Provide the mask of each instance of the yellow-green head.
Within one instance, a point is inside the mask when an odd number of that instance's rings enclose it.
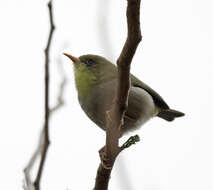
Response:
[[[116,77],[117,76],[116,69],[115,65],[114,65],[103,57],[95,55],[89,55],[91,54],[81,56],[77,58],[65,53],[64,55],[65,55],[70,58],[73,62],[74,66],[74,70],[76,87],[78,92],[78,95],[82,97],[87,96],[87,93],[95,87],[95,86],[105,82]]]

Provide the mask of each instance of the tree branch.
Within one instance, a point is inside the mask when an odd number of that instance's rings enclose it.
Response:
[[[44,126],[42,130],[43,131],[41,131],[37,147],[27,165],[24,170],[25,179],[24,184],[24,189],[27,190],[35,190],[35,188],[31,178],[30,173],[35,163],[35,162],[41,154],[44,146]],[[58,93],[56,105],[51,108],[49,112],[49,118],[65,104],[64,99],[64,93],[67,82],[67,78],[62,68],[62,64],[61,59],[58,59],[57,63],[59,68],[62,79],[59,86],[59,91]]]
[[[43,171],[44,164],[46,159],[48,147],[49,147],[49,120],[51,111],[49,107],[49,79],[50,75],[49,70],[49,53],[52,40],[53,33],[55,29],[54,23],[53,20],[52,5],[52,1],[50,0],[48,4],[48,8],[50,21],[50,30],[46,47],[44,51],[45,55],[45,77],[44,81],[45,85],[45,103],[44,110],[45,108],[44,125],[39,139],[39,143],[37,148],[24,171],[26,183],[25,184],[24,189],[33,190],[39,190],[40,188],[40,182]],[[37,174],[37,175],[35,180],[33,184],[30,177],[30,172],[33,165],[34,165],[35,161],[40,154],[41,157]]]
[[[121,148],[119,145],[120,129],[123,123],[123,117],[127,109],[129,88],[130,86],[130,67],[132,59],[136,51],[138,45],[142,39],[140,27],[140,0],[127,0],[127,9],[126,13],[127,19],[128,33],[127,38],[121,53],[117,61],[118,77],[118,81],[117,92],[115,96],[115,102],[112,106],[111,110],[107,116],[106,145],[104,152],[105,158],[103,161],[103,157],[101,157],[102,161],[98,168],[95,186],[94,190],[107,190],[111,172],[115,161],[119,153],[124,149],[124,144]],[[135,142],[138,140],[136,137]]]
[[[53,21],[52,5],[52,1],[49,1],[48,6],[50,22],[50,30],[46,48],[45,49],[45,112],[44,131],[44,140],[43,149],[41,154],[41,158],[37,175],[34,183],[35,187],[36,190],[39,190],[40,188],[40,180],[42,175],[43,169],[44,164],[46,159],[47,153],[48,148],[50,143],[49,138],[49,97],[49,79],[50,75],[49,70],[49,54],[50,46],[52,41],[52,37],[55,27]]]

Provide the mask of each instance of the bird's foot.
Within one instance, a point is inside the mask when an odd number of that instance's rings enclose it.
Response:
[[[110,159],[107,157],[106,152],[106,146],[105,146],[99,150],[99,154],[102,166],[106,169],[112,169],[112,164],[110,163]]]
[[[121,147],[122,150],[129,147],[137,142],[141,141],[140,140],[140,139],[139,135],[134,135],[136,136],[131,136]]]

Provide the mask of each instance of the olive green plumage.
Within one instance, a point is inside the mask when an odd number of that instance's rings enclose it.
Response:
[[[67,54],[64,54],[73,60],[74,64],[75,81],[78,94],[79,103],[84,111],[90,119],[94,122],[101,128],[105,130],[106,122],[106,115],[110,108],[113,102],[116,91],[117,83],[117,67],[109,61],[101,56],[93,55],[85,55],[75,58]],[[157,116],[162,118],[168,121],[173,121],[176,117],[180,117],[185,115],[183,113],[175,110],[171,110],[167,104],[160,95],[147,85],[131,74],[130,78],[131,80],[131,84],[129,93],[128,106],[127,111],[124,117],[124,124],[121,129],[121,135],[127,132],[135,129],[139,127],[152,117]]]

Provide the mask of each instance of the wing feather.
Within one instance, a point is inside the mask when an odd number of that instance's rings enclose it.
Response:
[[[155,103],[159,108],[164,109],[169,109],[169,106],[167,104],[159,94],[147,85],[141,81],[136,77],[133,75],[131,75],[131,82],[132,86],[139,87],[143,89],[149,93],[152,97]]]

